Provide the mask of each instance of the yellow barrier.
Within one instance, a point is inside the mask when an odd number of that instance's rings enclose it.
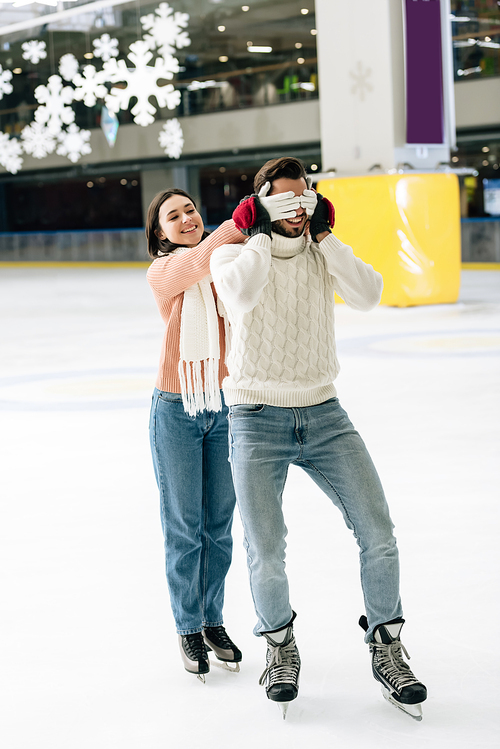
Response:
[[[384,288],[381,304],[402,307],[417,305],[456,302],[459,293],[461,261],[459,189],[457,176],[452,174],[407,173],[403,174],[340,178],[318,181],[317,190],[333,202],[336,212],[335,234],[339,239],[352,247],[356,255],[369,263],[384,276]]]

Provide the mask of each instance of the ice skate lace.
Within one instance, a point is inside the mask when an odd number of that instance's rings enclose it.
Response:
[[[190,660],[201,660],[199,659],[207,660],[208,656],[205,644],[200,633],[187,634],[183,639],[184,649]]]
[[[410,658],[408,652],[398,639],[390,644],[377,643],[375,642],[370,643],[370,649],[373,654],[373,667],[399,694],[404,687],[420,683],[411,670],[407,663],[403,660],[402,651],[409,660]]]
[[[209,637],[216,645],[222,649],[233,649],[235,646],[227,634],[226,629],[222,626],[215,627],[206,627],[205,632]]]
[[[287,645],[280,645],[274,646],[269,643],[266,657],[267,665],[259,680],[259,684],[263,685],[268,677],[269,679],[269,688],[278,683],[290,683],[296,686],[300,669],[300,659],[294,638],[293,637]]]

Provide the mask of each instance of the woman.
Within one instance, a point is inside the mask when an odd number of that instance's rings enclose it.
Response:
[[[210,258],[214,249],[222,244],[243,242],[244,238],[230,219],[208,236],[192,198],[183,190],[171,188],[156,195],[149,207],[146,225],[148,252],[155,259],[148,271],[147,277],[166,327],[150,418],[150,440],[156,477],[160,492],[162,525],[165,543],[166,574],[184,668],[204,681],[211,667],[206,650],[211,650],[227,669],[238,671],[242,655],[224,630],[222,614],[225,577],[230,566],[232,551],[231,529],[235,498],[228,456],[227,410],[221,391],[221,383],[227,372],[225,365],[225,324],[209,273]]]

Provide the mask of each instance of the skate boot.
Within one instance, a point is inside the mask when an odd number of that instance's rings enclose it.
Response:
[[[205,674],[210,671],[210,663],[208,657],[207,650],[203,639],[202,632],[185,635],[179,635],[178,637],[182,660],[186,671],[197,675],[199,680],[205,683]]]
[[[285,720],[289,703],[298,696],[299,677],[301,661],[293,633],[293,625],[291,624],[279,631],[262,634],[267,641],[266,668],[259,680],[259,684],[265,684],[266,693],[268,698],[278,703]]]
[[[215,627],[207,627],[203,629],[203,638],[208,651],[213,651],[216,657],[220,663],[216,662],[213,664],[221,667],[231,672],[238,673],[240,669],[239,663],[242,659],[242,653],[232,641],[223,626],[217,626]],[[235,665],[230,667],[229,662]]]
[[[413,718],[418,721],[422,720],[422,712],[421,703],[427,699],[427,688],[417,679],[403,658],[402,651],[409,660],[410,656],[400,641],[400,632],[404,623],[404,619],[398,619],[391,622],[379,625],[374,632],[374,641],[368,644],[372,655],[372,667],[374,678],[381,683],[383,695],[387,701]],[[359,622],[361,627],[367,631],[368,623],[365,616],[362,616]]]

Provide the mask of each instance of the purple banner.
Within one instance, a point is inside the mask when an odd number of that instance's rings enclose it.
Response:
[[[406,133],[407,143],[424,144],[442,144],[444,140],[444,107],[440,0],[405,0],[406,16]]]

